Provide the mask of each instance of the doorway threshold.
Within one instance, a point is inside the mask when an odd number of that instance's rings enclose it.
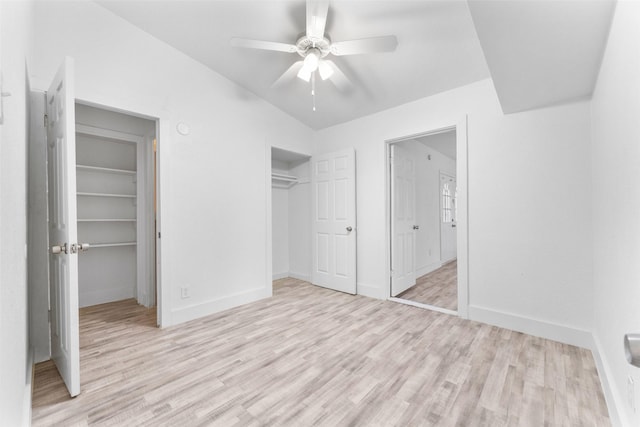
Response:
[[[438,312],[450,315],[458,316],[458,312],[456,311],[443,308],[427,304],[425,304],[404,299],[395,297],[389,297],[388,300],[394,302],[411,306],[419,308]]]

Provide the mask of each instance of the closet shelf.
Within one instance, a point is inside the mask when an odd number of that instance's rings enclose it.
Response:
[[[118,174],[131,175],[135,175],[137,171],[133,170],[118,169],[84,165],[77,164],[76,167],[78,171],[100,172],[105,173]]]
[[[274,172],[273,171],[271,175],[272,179],[272,187],[288,189],[298,183],[298,177],[293,176]]]
[[[90,249],[93,248],[115,247],[133,246],[137,246],[137,242],[114,242],[112,243],[100,243],[90,244]]]
[[[134,218],[135,219],[128,218],[98,218],[94,219],[77,219],[78,222],[135,222],[138,221]]]
[[[77,196],[96,197],[102,197],[123,198],[130,198],[134,199],[138,196],[134,195],[126,194],[119,194],[101,193],[79,192],[77,192]]]

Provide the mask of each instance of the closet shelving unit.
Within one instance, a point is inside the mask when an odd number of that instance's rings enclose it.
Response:
[[[289,189],[290,188],[298,183],[298,177],[294,176],[277,171],[273,170],[271,174],[272,182],[272,187],[277,188]]]
[[[80,241],[89,242],[91,249],[129,247],[137,245],[136,218],[137,185],[136,152],[137,136],[78,124],[76,128],[77,142],[77,183],[78,223],[83,225],[78,229]]]

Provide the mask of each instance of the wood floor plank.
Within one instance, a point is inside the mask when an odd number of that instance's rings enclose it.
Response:
[[[404,299],[424,304],[430,305],[455,311],[457,310],[457,261],[454,260],[431,272],[421,276],[416,279],[416,284],[399,295],[398,298]]]
[[[132,300],[84,308],[80,312],[81,344],[81,394],[71,400],[52,362],[36,364],[33,401],[33,426],[84,425],[276,426],[394,426],[519,426],[610,425],[599,380],[590,351],[406,305],[335,292],[292,279],[282,279],[274,283],[274,297],[163,330],[155,328],[155,312],[139,306]]]

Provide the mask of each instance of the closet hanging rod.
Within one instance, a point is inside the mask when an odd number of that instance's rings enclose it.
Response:
[[[285,181],[291,181],[291,182],[299,180],[298,179],[298,178],[294,176],[278,173],[272,172],[271,176],[274,179]]]
[[[78,221],[76,222],[135,222],[138,220],[134,218],[97,218],[93,219],[87,218],[80,218],[76,220]]]
[[[80,192],[76,192],[77,196],[96,197],[102,197],[123,198],[134,198],[138,197],[136,195],[124,194],[99,193]]]
[[[135,246],[136,246],[138,242],[114,242],[112,243],[100,243],[92,244],[91,243],[90,248],[95,248],[114,247]]]
[[[94,166],[77,164],[75,168],[79,171],[100,172],[116,174],[135,175],[137,171],[133,170],[130,170],[110,168]]]

